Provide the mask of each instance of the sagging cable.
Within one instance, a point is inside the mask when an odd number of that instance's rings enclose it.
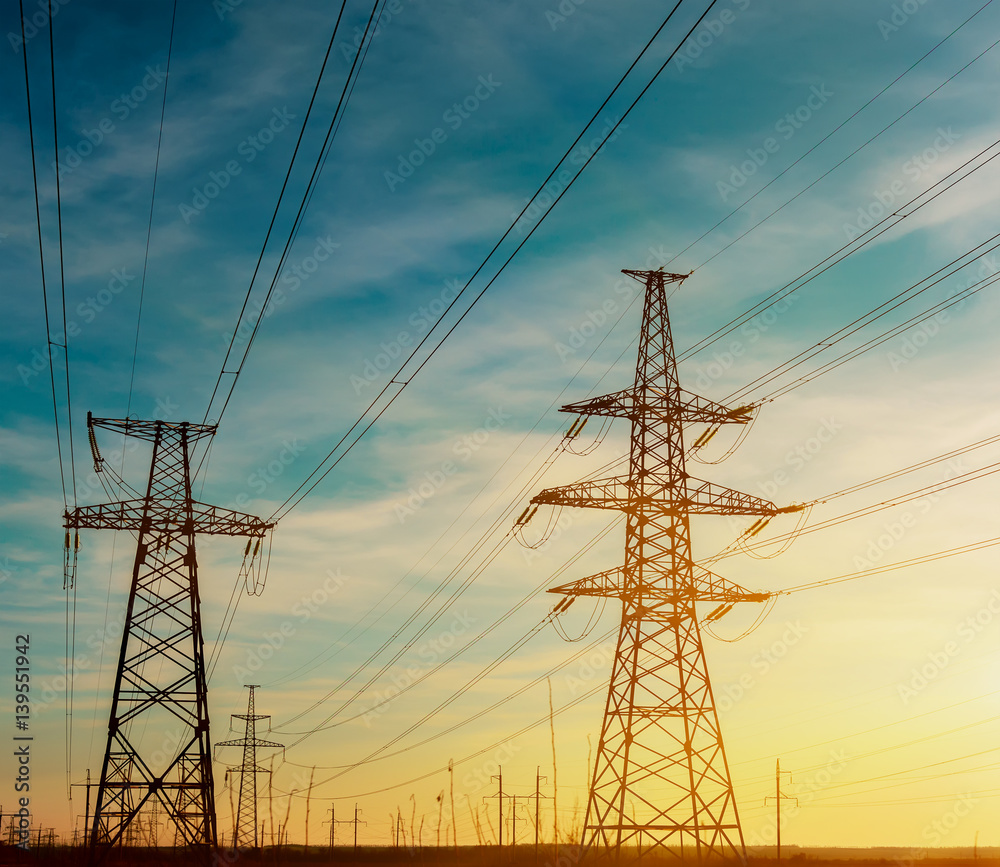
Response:
[[[758,407],[754,405],[747,405],[734,410],[728,415],[735,419],[745,419],[744,426],[733,445],[720,456],[713,460],[708,460],[698,457],[697,451],[704,447],[715,435],[721,427],[721,424],[704,433],[695,444],[692,450],[691,458],[704,465],[717,465],[728,459],[736,452],[746,439],[760,414],[754,412]]]
[[[553,510],[545,527],[539,539],[533,543],[529,543],[523,536],[523,528],[533,517],[538,509],[537,504],[527,516],[524,521],[515,525],[514,532],[514,536],[522,547],[530,549],[536,549],[542,546],[548,542],[557,525],[562,512],[561,506],[557,509]]]
[[[788,550],[791,545],[801,534],[811,514],[813,503],[784,508],[778,512],[784,514],[799,512],[800,516],[796,526],[783,543],[777,550],[768,554],[761,554],[756,552],[753,547],[747,545],[747,540],[761,531],[770,522],[771,518],[766,518],[761,525],[751,532],[746,533],[737,540],[739,548],[742,552],[758,560],[771,559],[778,556]],[[766,541],[758,544],[767,544]]]
[[[760,627],[775,605],[777,600],[777,595],[773,594],[768,596],[763,600],[764,606],[756,618],[747,629],[738,635],[732,638],[725,638],[716,633],[706,621],[703,625],[703,631],[717,640],[727,643],[735,643],[745,638],[754,632]]]

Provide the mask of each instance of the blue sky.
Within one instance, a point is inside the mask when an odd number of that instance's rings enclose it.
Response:
[[[533,489],[517,494],[571,421],[553,407],[629,384],[640,308],[621,267],[694,271],[671,303],[675,344],[687,349],[866,230],[869,218],[919,195],[996,140],[998,10],[980,0],[771,4],[760,0],[721,0],[626,117],[626,110],[708,4],[685,4],[567,160],[573,171],[616,123],[617,131],[444,345],[346,459],[277,527],[265,594],[242,600],[210,687],[215,740],[225,737],[225,716],[245,704],[242,669],[257,658],[260,711],[274,714],[274,739],[287,743],[334,711],[334,700],[289,723],[369,656],[455,567],[460,583],[473,572],[461,559],[507,505],[595,470],[628,449],[622,422],[589,457],[562,456]],[[425,335],[433,316],[464,286],[663,20],[661,3],[429,3],[395,0],[372,44],[206,466],[203,499],[268,516],[304,479],[394,374],[393,357]],[[335,20],[327,3],[178,2],[148,255],[146,244],[172,5],[69,1],[53,18],[67,319],[79,503],[105,500],[90,471],[84,414],[201,420],[237,321]],[[758,630],[737,644],[707,640],[709,653],[721,714],[748,841],[766,841],[771,813],[761,808],[776,755],[794,772],[802,807],[782,830],[788,844],[929,845],[1000,845],[990,814],[999,793],[982,758],[920,768],[994,746],[982,721],[999,712],[988,674],[997,654],[996,555],[987,550],[781,599]],[[765,406],[744,445],[724,464],[691,472],[782,502],[810,500],[996,434],[995,292],[988,286],[930,326],[923,323]],[[55,688],[64,656],[60,489],[46,348],[17,3],[0,10],[2,57],[0,246],[6,286],[1,375],[3,636],[31,627],[37,700]],[[762,318],[680,364],[686,387],[720,400],[990,238],[997,231],[996,170],[992,162],[797,292],[777,317]],[[494,763],[527,791],[553,765],[545,727],[511,736],[549,711],[546,684],[442,739],[315,786],[310,840],[326,835],[318,803],[366,809],[368,841],[386,843],[390,812],[434,816],[448,761],[486,751],[455,767],[459,841],[476,839],[467,803],[480,804]],[[776,560],[726,559],[716,569],[747,586],[777,589],[992,538],[995,482],[988,478],[804,537]],[[77,664],[70,780],[100,765],[118,637],[110,637],[126,596],[132,540],[92,531],[83,536],[77,602]],[[443,642],[469,642],[609,523],[607,514],[569,514],[542,551],[507,548],[349,711],[360,716],[411,665],[425,672]],[[543,618],[552,600],[537,595],[455,662],[378,713],[308,737],[274,774],[275,793],[306,789],[310,766],[341,766],[388,742]],[[284,242],[371,7],[349,2],[273,235]],[[578,652],[550,628],[398,746],[461,721]],[[47,21],[27,40],[50,305],[59,302]],[[67,804],[62,694],[39,712],[35,807],[42,824],[67,832],[82,812],[79,789]],[[558,715],[560,833],[568,833],[586,802],[587,738],[597,739],[600,695]],[[995,445],[813,510],[813,523],[995,462]],[[206,631],[214,641],[243,552],[238,541],[210,539],[201,546]],[[845,351],[999,269],[990,255],[974,255],[966,268],[839,345]],[[608,676],[606,643],[551,677],[557,707]],[[538,219],[530,211],[442,324],[451,325]],[[621,561],[621,530],[612,530],[562,581],[608,568]],[[706,556],[728,544],[744,525],[708,518],[694,524],[696,554]],[[952,640],[960,648],[913,697],[901,689]],[[360,621],[360,636],[311,669],[306,663]],[[976,803],[941,840],[934,829],[965,796]],[[736,636],[757,613],[737,610],[716,631]],[[284,623],[293,633],[264,661],[258,652]],[[304,797],[292,798],[292,835],[304,836]],[[126,479],[142,483],[142,450],[125,461]],[[274,277],[281,246],[271,241],[260,272]],[[258,277],[247,309],[259,312],[268,283]],[[566,618],[570,633],[588,620],[582,600]],[[130,382],[143,273],[145,282],[133,387]],[[220,828],[231,823],[219,764]],[[589,640],[616,625],[608,605]],[[347,699],[379,666],[337,693]],[[967,643],[960,624],[985,619]]]

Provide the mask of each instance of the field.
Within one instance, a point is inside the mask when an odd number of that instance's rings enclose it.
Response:
[[[214,867],[237,865],[268,867],[333,864],[343,867],[537,867],[609,867],[615,863],[613,859],[601,858],[592,853],[579,860],[574,847],[561,847],[558,853],[552,846],[542,846],[536,856],[534,846],[521,846],[498,853],[495,847],[462,847],[458,849],[369,847],[354,850],[350,847],[317,847],[287,846],[235,853],[223,849],[209,862]],[[989,847],[974,853],[969,847],[931,850],[900,847],[804,849],[786,845],[779,861],[773,849],[748,850],[748,864],[754,867],[843,867],[848,862],[851,867],[912,867],[918,863],[931,867],[1000,867],[1000,849]],[[3,845],[0,849],[0,865],[21,864],[88,865],[86,850],[55,846],[22,851]],[[156,850],[142,849],[122,849],[113,853],[102,863],[151,867],[183,864],[195,867],[203,860],[189,851],[161,848]],[[641,861],[643,867],[669,867],[680,863],[677,858],[647,857]],[[622,854],[621,865],[638,863]],[[692,857],[682,863],[698,864]]]

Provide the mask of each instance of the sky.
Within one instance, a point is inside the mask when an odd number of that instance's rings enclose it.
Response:
[[[542,775],[542,839],[572,839],[581,825],[620,611],[585,599],[525,640],[558,600],[539,591],[621,564],[624,529],[604,510],[539,511],[522,535],[534,549],[503,538],[534,492],[579,479],[628,453],[628,424],[595,420],[550,462],[572,420],[558,406],[627,387],[633,379],[642,290],[621,268],[693,272],[669,303],[682,385],[715,401],[763,401],[752,429],[729,457],[738,432],[723,429],[688,471],[781,504],[815,503],[791,546],[778,541],[716,561],[713,570],[751,589],[774,591],[862,572],[872,574],[740,606],[710,626],[706,650],[745,837],[751,848],[774,840],[774,761],[785,770],[782,842],[810,846],[1000,846],[997,737],[1000,588],[994,539],[997,459],[1000,421],[995,357],[997,234],[998,31],[1000,9],[982,0],[717,1],[685,2],[631,69],[667,13],[664,4],[574,0],[549,4],[388,0],[368,49],[357,52],[372,6],[348,1],[335,34],[338,7],[309,0],[178,0],[168,66],[173,3],[92,2],[26,3],[23,42],[17,3],[0,4],[0,146],[4,288],[0,617],[5,667],[14,669],[17,634],[30,633],[33,758],[30,789],[36,823],[67,836],[83,825],[83,780],[100,769],[134,545],[128,533],[82,532],[75,599],[75,653],[68,653],[62,554],[64,507],[109,501],[92,467],[85,415],[221,422],[195,483],[199,499],[265,518],[279,510],[387,386],[392,403],[326,477],[277,522],[263,592],[242,593],[228,633],[222,627],[243,555],[242,540],[203,537],[198,544],[213,742],[240,736],[226,718],[246,710],[248,682],[279,743],[260,813],[297,842],[328,840],[331,805],[340,819],[361,809],[360,843],[387,845],[397,811],[411,840],[495,838],[495,776],[502,768],[505,790],[527,796]],[[691,522],[696,558],[726,550],[752,520],[702,516]],[[145,484],[149,452],[98,430],[100,452],[134,488]],[[219,832],[230,833],[232,792],[223,779],[238,750],[215,750]],[[25,84],[28,57],[46,295],[43,291]],[[788,285],[796,291],[714,342],[699,343]],[[225,411],[212,389],[245,350],[259,325]],[[797,528],[786,514],[752,539],[763,544]],[[15,758],[8,755],[0,804],[14,803]],[[58,346],[50,380],[47,340],[62,344],[64,296],[69,373]],[[171,749],[170,732],[144,732],[144,750]],[[306,191],[312,191],[286,258],[281,254]],[[12,689],[3,691],[4,726],[14,734]],[[54,416],[59,419],[67,499],[63,498]],[[332,34],[328,62],[288,174]],[[526,805],[518,815],[518,840],[533,833]],[[339,119],[325,160],[318,158],[332,118]],[[429,342],[396,371],[441,316]],[[52,114],[59,144],[58,210]],[[334,115],[354,63],[348,101]]]

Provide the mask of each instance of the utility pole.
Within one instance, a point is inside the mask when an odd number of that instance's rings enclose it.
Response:
[[[192,495],[190,459],[193,446],[216,433],[216,426],[130,419],[96,419],[88,412],[88,432],[97,473],[104,471],[94,430],[100,428],[152,443],[152,457],[145,497],[79,508],[66,512],[64,525],[68,530],[93,529],[130,530],[138,535],[129,597],[110,713],[107,744],[103,761],[90,840],[93,858],[103,858],[119,841],[150,797],[159,800],[183,843],[211,851],[217,843],[209,717],[195,539],[198,533],[262,538],[273,525],[257,518],[195,501]],[[159,748],[164,732],[178,733],[178,748],[164,753]],[[140,742],[146,729],[156,736],[156,750]]]
[[[354,815],[354,819],[347,819],[337,820],[335,814],[335,802],[330,807],[331,816],[330,825],[331,823],[330,840],[331,854],[335,844],[335,828],[337,824],[354,825],[354,850],[357,851],[357,835],[358,813],[357,805],[355,805]]]
[[[246,714],[233,714],[231,718],[245,721],[245,732],[243,738],[218,742],[217,747],[237,746],[243,749],[242,763],[231,770],[239,772],[240,780],[239,797],[233,846],[234,850],[241,848],[260,848],[257,833],[257,774],[269,774],[268,770],[257,764],[256,752],[257,748],[282,748],[281,744],[256,738],[256,725],[258,721],[270,719],[270,715],[259,715],[255,713],[255,690],[259,685],[245,685],[249,690],[248,709]]]
[[[86,772],[86,783],[81,783],[71,784],[70,788],[77,787],[85,787],[86,791],[86,800],[84,834],[84,840],[86,837],[90,822],[90,808],[91,778],[91,773],[89,767]],[[3,814],[0,814],[1,819]]]
[[[776,762],[775,789],[775,795],[766,797],[765,804],[773,797],[776,807],[776,859],[779,864],[781,860],[781,804],[782,800],[794,800],[798,804],[798,798],[783,795],[781,791],[781,782],[780,757]]]
[[[705,657],[696,602],[764,601],[769,594],[753,593],[694,564],[691,555],[689,515],[703,514],[771,516],[800,508],[780,509],[771,502],[690,477],[685,469],[684,425],[748,424],[753,414],[750,406],[731,408],[681,390],[667,310],[667,285],[681,283],[687,275],[625,269],[623,273],[645,285],[644,307],[634,385],[621,391],[562,407],[562,411],[582,416],[623,417],[632,422],[628,476],[598,479],[542,491],[530,503],[620,510],[627,516],[624,565],[551,590],[559,594],[616,598],[622,603],[619,635],[591,785],[583,834],[585,847],[597,844],[620,853],[622,845],[635,846],[640,857],[647,852],[674,855],[684,847],[699,860],[717,857],[745,859],[745,846]]]
[[[540,766],[536,766],[536,791],[533,796],[535,800],[535,863],[537,867],[539,860],[540,819],[540,801],[543,796],[540,791],[540,785],[543,780],[547,781],[547,777],[540,775]]]
[[[512,849],[516,849],[516,813],[518,805],[518,801],[529,801],[536,796],[532,794],[530,795],[510,795],[508,799],[512,801],[511,816],[512,827],[511,844]],[[537,832],[536,834],[536,847],[537,845]]]
[[[491,780],[497,780],[499,785],[499,794],[496,796],[486,796],[483,801],[487,801],[496,797],[498,800],[498,848],[502,850],[503,842],[503,801],[504,797],[503,786],[502,766],[498,768],[499,774],[491,776]]]
[[[355,853],[357,850],[357,828],[359,821],[358,816],[359,812],[357,804],[355,804],[354,817],[353,823],[354,825],[354,837],[353,846]],[[368,824],[365,822],[361,822],[361,824]]]

